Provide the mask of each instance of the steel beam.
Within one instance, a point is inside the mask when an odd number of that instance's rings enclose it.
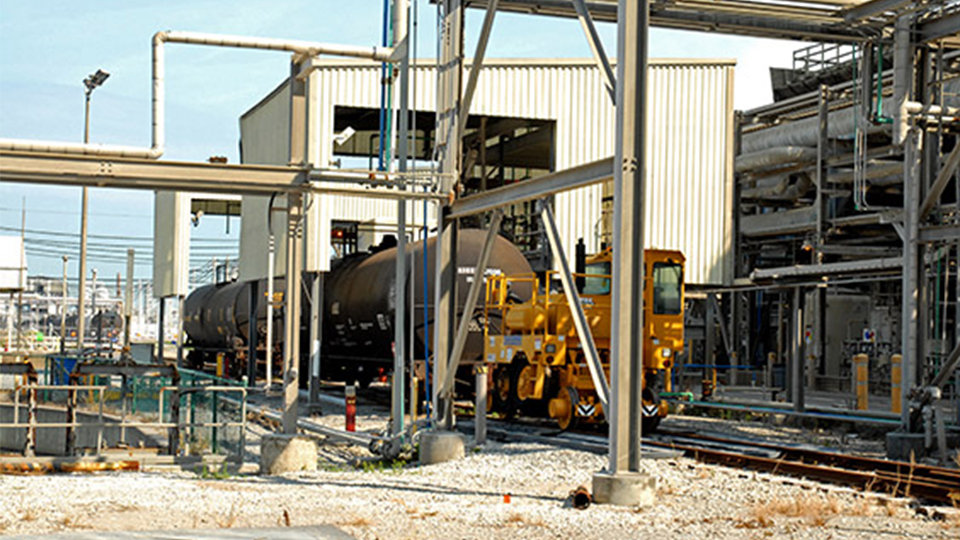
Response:
[[[455,388],[455,377],[468,336],[470,324],[479,299],[480,294],[484,287],[485,281],[485,274],[498,234],[502,217],[502,212],[496,211],[489,225],[485,239],[473,276],[473,280],[471,284],[458,326],[447,370],[440,391],[441,396],[447,399],[452,399]]]
[[[591,377],[599,399],[604,411],[609,411],[609,401],[610,389],[602,366],[589,323],[586,318],[562,243],[552,210],[547,202],[543,200],[542,204],[541,216],[554,256],[559,264],[559,271],[564,291],[581,346],[586,357]]]
[[[819,2],[796,2],[794,6],[787,2],[731,1],[712,1],[680,0],[671,2],[659,1],[653,3],[654,9],[650,18],[650,26],[770,38],[813,40],[827,42],[858,42],[878,32],[869,22],[847,23],[835,2],[824,6],[813,6]],[[578,16],[571,0],[500,0],[498,10],[504,11],[571,18]],[[617,0],[587,0],[585,4],[594,21],[617,23]],[[486,8],[491,0],[469,0],[469,8]]]
[[[358,185],[356,175],[341,175],[336,171],[312,170],[296,167],[219,164],[147,160],[132,158],[105,158],[92,156],[0,151],[0,181],[168,191],[179,191],[268,195],[275,193],[306,192],[375,198],[421,200],[448,200],[447,191],[430,193],[416,192],[402,192],[392,187],[366,187]]]
[[[914,2],[914,0],[870,0],[851,7],[845,11],[844,20],[848,23],[855,23],[870,18],[878,16],[890,11],[894,11]]]
[[[458,199],[451,204],[449,218],[455,219],[493,210],[503,206],[539,199],[561,192],[611,180],[613,176],[613,158],[611,157],[545,175]]]
[[[960,164],[960,143],[957,143],[944,162],[943,166],[933,184],[930,188],[926,197],[919,211],[918,220],[922,222],[938,204],[941,196]]]
[[[937,18],[932,19],[928,22],[918,25],[917,31],[919,34],[919,42],[923,43],[953,36],[955,37],[960,31],[960,11],[954,11],[953,13]]]
[[[960,343],[957,344],[942,365],[941,370],[931,383],[931,386],[937,387],[942,389],[943,386],[951,375],[960,365]]]
[[[591,16],[584,0],[572,0],[582,27],[603,80],[608,93],[613,103],[616,103],[616,81],[611,64],[607,56],[593,20]],[[495,4],[491,2],[491,7]]]
[[[935,226],[919,228],[919,237],[921,242],[955,241],[960,237],[960,224]]]

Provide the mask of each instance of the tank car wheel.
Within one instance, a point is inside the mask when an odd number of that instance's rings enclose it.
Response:
[[[566,430],[575,428],[578,422],[576,414],[576,407],[579,402],[579,397],[577,391],[571,387],[563,387],[558,393],[557,397],[550,400],[549,405],[549,414],[557,423],[561,430]]]

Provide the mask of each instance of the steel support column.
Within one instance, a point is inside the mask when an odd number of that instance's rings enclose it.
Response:
[[[614,211],[613,268],[610,405],[608,412],[610,450],[608,472],[613,475],[640,471],[640,452],[643,373],[643,351],[644,217],[644,183],[646,175],[645,142],[649,7],[649,0],[620,0],[618,10],[618,39],[616,140],[614,166]]]
[[[437,115],[438,127],[437,158],[443,191],[453,193],[455,184],[460,182],[461,145],[459,125],[461,112],[461,92],[463,61],[463,31],[464,9],[462,0],[443,0],[442,5],[442,18],[441,53]],[[457,267],[458,221],[449,219],[448,205],[439,210],[439,223],[437,244],[436,288],[434,316],[435,324],[433,409],[446,426],[453,426],[451,402],[444,410],[440,410],[440,392],[451,358],[457,310],[456,277]]]
[[[903,357],[901,422],[905,430],[910,431],[910,418],[909,393],[916,386],[918,369],[921,359],[919,355],[919,286],[921,277],[919,263],[919,233],[918,212],[921,194],[921,178],[922,132],[917,128],[910,128],[904,146],[905,153],[904,164],[904,228],[902,288],[902,351]]]
[[[288,197],[286,249],[286,269],[285,274],[286,282],[284,316],[283,377],[283,400],[282,427],[283,433],[294,435],[297,431],[298,365],[300,348],[299,343],[299,335],[301,304],[301,275],[303,251],[302,235],[303,231],[302,196],[297,193],[290,193]]]

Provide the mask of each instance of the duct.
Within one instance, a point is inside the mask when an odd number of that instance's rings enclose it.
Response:
[[[805,195],[814,186],[807,173],[785,174],[772,177],[759,182],[760,186],[753,188],[743,189],[741,193],[742,198],[753,200],[762,199],[784,201],[794,201]],[[778,180],[775,184],[772,180]]]
[[[38,141],[19,139],[0,139],[0,151],[14,151],[152,159],[158,159],[164,154],[165,140],[164,109],[165,86],[164,81],[165,63],[164,42],[292,52],[303,60],[319,55],[328,55],[370,59],[376,61],[391,62],[398,61],[402,48],[365,47],[328,44],[311,42],[187,32],[164,31],[153,35],[152,62],[152,144],[150,148],[116,145],[85,144],[54,141]]]
[[[761,169],[765,169],[784,164],[815,161],[817,153],[815,148],[796,146],[780,146],[742,154],[735,158],[735,173],[741,173]]]

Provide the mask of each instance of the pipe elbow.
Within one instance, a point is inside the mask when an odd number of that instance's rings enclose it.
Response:
[[[158,46],[162,44],[167,41],[170,33],[169,29],[168,31],[159,31],[154,34],[152,38],[152,42],[154,46]]]

